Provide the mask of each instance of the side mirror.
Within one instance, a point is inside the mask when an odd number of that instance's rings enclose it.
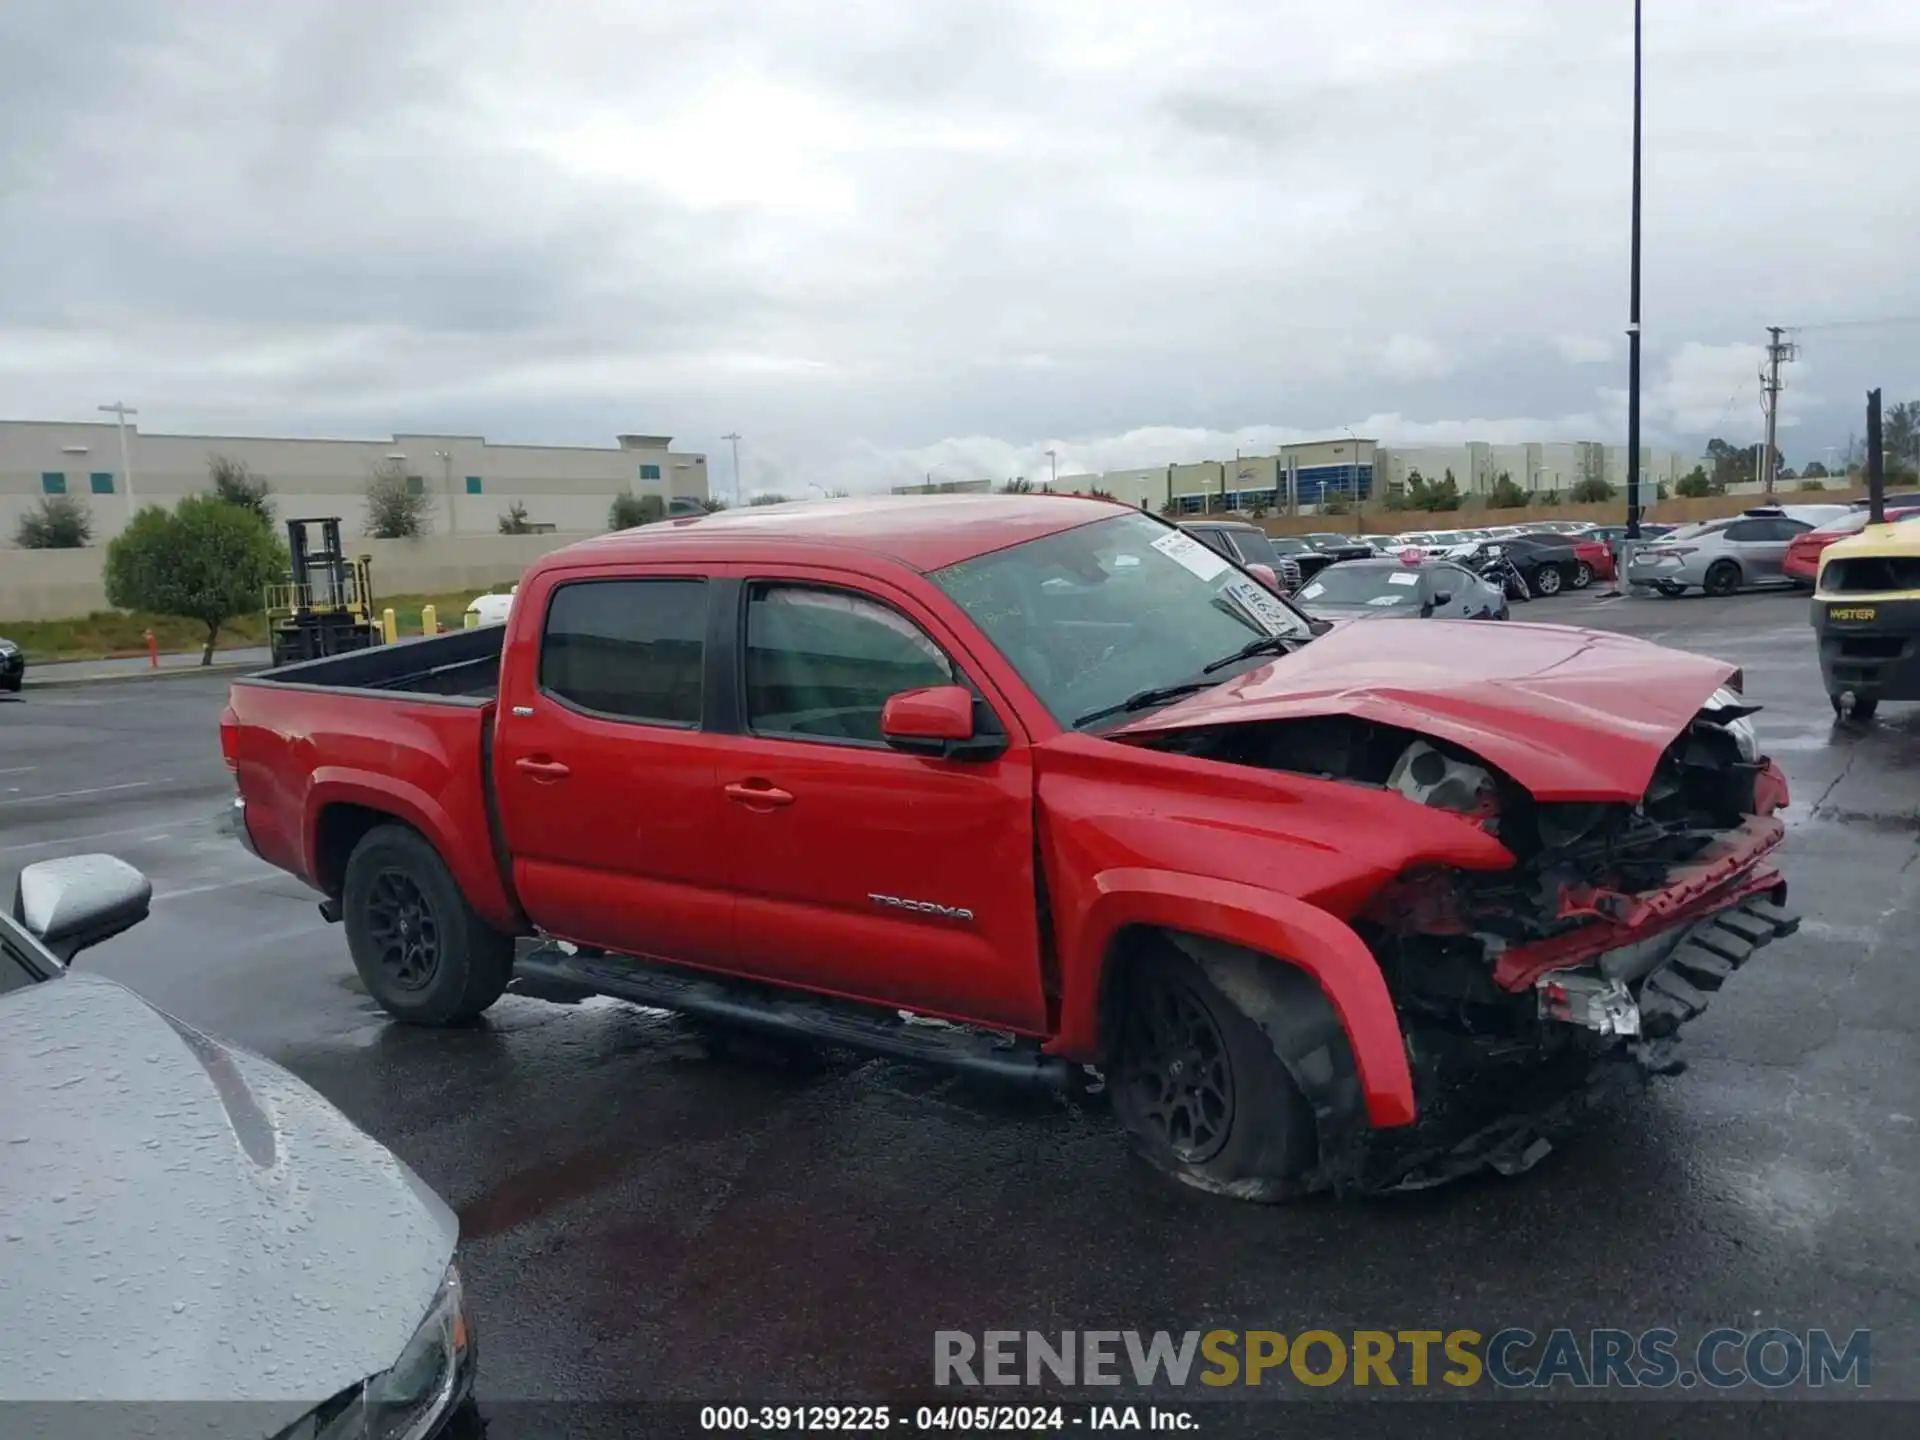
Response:
[[[66,964],[77,954],[123,932],[148,917],[153,885],[139,870],[108,854],[87,854],[39,862],[25,867],[18,875],[12,917]]]
[[[946,685],[901,692],[890,697],[882,710],[881,733],[888,746],[905,753],[944,759],[989,759],[1005,751],[1006,743],[1004,736],[977,736],[974,721],[974,695],[965,685]]]
[[[1284,594],[1285,590],[1272,567],[1262,563],[1249,563],[1244,567],[1246,571],[1268,589],[1278,594]]]

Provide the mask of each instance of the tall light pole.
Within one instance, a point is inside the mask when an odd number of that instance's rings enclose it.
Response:
[[[1056,450],[1048,449],[1044,453],[1050,464],[1050,478],[1048,488],[1050,492],[1057,486],[1057,459]]]
[[[117,422],[119,447],[122,461],[122,475],[126,493],[129,517],[134,513],[134,482],[126,426],[127,417],[138,415],[138,410],[118,401],[111,405],[104,405],[97,407],[100,412],[114,414]]]
[[[449,451],[442,449],[435,449],[434,454],[443,464],[443,480],[445,493],[450,535],[456,533],[457,527],[455,512],[455,503],[451,472],[452,455]]]
[[[1628,415],[1627,526],[1625,538],[1628,549],[1640,539],[1641,492],[1640,477],[1641,266],[1642,162],[1642,0],[1633,0],[1633,95],[1630,242],[1630,285]]]
[[[721,437],[730,443],[732,448],[734,491],[734,502],[737,507],[741,502],[741,478],[739,458],[739,442],[742,437],[738,432],[731,432]]]

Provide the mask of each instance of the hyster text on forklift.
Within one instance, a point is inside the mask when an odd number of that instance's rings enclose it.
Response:
[[[265,605],[274,667],[369,648],[385,638],[374,612],[370,575],[371,557],[364,554],[349,561],[343,550],[339,517],[288,519],[287,528],[291,564],[285,582],[267,587]],[[319,545],[314,545],[310,527],[319,527]]]

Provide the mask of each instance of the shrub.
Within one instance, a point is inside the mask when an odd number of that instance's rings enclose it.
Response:
[[[1573,486],[1569,496],[1575,504],[1588,504],[1609,502],[1616,498],[1617,491],[1613,485],[1601,477],[1590,477],[1580,481]]]
[[[89,544],[92,537],[92,520],[90,510],[79,497],[66,495],[43,496],[37,508],[22,514],[16,529],[15,542],[24,549],[62,549],[81,548]]]
[[[375,466],[365,488],[366,504],[366,533],[379,539],[416,538],[424,532],[429,498],[423,489],[417,492],[413,489],[401,463],[396,461],[385,461]]]
[[[661,521],[665,518],[665,502],[658,494],[636,495],[631,492],[624,492],[614,499],[609,509],[609,530],[624,530]]]
[[[498,532],[503,535],[518,535],[531,533],[531,527],[528,521],[528,511],[523,503],[515,501],[510,503],[508,509],[498,517]]]
[[[1509,473],[1503,471],[1495,479],[1486,498],[1486,504],[1489,509],[1508,509],[1525,507],[1529,501],[1527,493],[1511,477]]]

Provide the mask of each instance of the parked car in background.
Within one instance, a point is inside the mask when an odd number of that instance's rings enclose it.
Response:
[[[466,614],[475,618],[471,623],[478,625],[504,624],[510,612],[513,598],[517,591],[517,585],[505,594],[490,592],[476,597],[469,603]]]
[[[1329,532],[1313,532],[1300,537],[1318,554],[1326,556],[1329,563],[1347,560],[1368,558],[1374,553],[1371,545],[1361,536]]]
[[[1392,557],[1341,562],[1321,571],[1294,596],[1295,603],[1312,615],[1327,619],[1442,618],[1461,619],[1507,619],[1509,614],[1508,600],[1501,588],[1460,566],[1446,561],[1403,562]]]
[[[1519,574],[1531,596],[1549,597],[1577,587],[1582,562],[1573,544],[1560,536],[1535,534],[1483,541],[1458,558],[1461,563],[1477,571],[1496,557],[1504,556]]]
[[[1616,561],[1612,548],[1604,541],[1577,534],[1569,536],[1576,559],[1576,571],[1573,583],[1575,589],[1586,589],[1595,579],[1612,580],[1616,572]]]
[[[1297,590],[1305,578],[1331,562],[1297,537],[1271,537],[1260,527],[1248,522],[1220,520],[1185,522],[1180,528],[1221,554],[1243,566],[1260,565],[1270,568],[1287,594]]]
[[[1863,508],[1794,537],[1789,543],[1782,569],[1787,579],[1795,584],[1810,587],[1816,582],[1822,555],[1827,548],[1837,541],[1862,532],[1869,524],[1869,512]],[[1920,516],[1920,505],[1888,508],[1884,512],[1886,522],[1901,522]]]
[[[1814,529],[1817,521],[1792,517],[1772,508],[1681,527],[1635,552],[1627,569],[1629,585],[1644,585],[1671,599],[1694,587],[1714,596],[1730,595],[1743,588],[1795,583],[1785,574],[1784,563],[1793,538]],[[1791,507],[1795,509],[1830,510],[1837,507]]]
[[[478,1354],[453,1256],[459,1225],[453,1213],[406,1165],[290,1072],[168,1017],[123,986],[73,967],[75,956],[138,925],[148,913],[153,887],[136,868],[97,853],[29,864],[18,876],[11,915],[0,914],[0,1132],[6,1139],[0,1198],[9,1243],[0,1288],[0,1411],[17,1402],[59,1403],[84,1417],[82,1402],[111,1402],[116,1422],[80,1423],[72,1433],[232,1437],[427,1437],[477,1425],[466,1406]],[[41,1420],[33,1433],[71,1433]]]
[[[25,654],[16,642],[0,636],[0,690],[17,693],[23,686],[26,669]]]

